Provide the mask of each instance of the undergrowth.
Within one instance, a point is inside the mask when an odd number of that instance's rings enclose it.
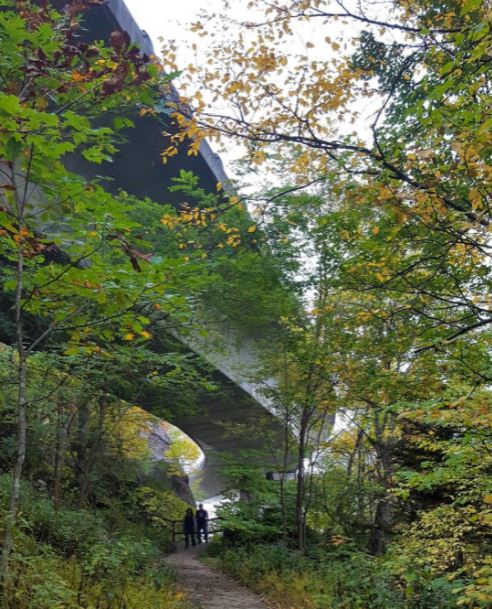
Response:
[[[184,595],[176,586],[173,573],[163,560],[163,548],[149,539],[149,531],[130,522],[125,526],[124,518],[120,513],[118,529],[114,527],[115,515],[105,514],[103,510],[94,511],[62,508],[56,511],[51,500],[24,484],[22,496],[22,510],[15,532],[15,550],[11,557],[7,592],[2,609],[185,609],[189,606]],[[9,486],[9,476],[0,476],[0,529],[3,529]]]
[[[400,578],[390,561],[368,555],[355,549],[336,549],[332,551],[313,551],[304,556],[293,550],[281,545],[262,545],[233,547],[224,542],[215,543],[210,553],[216,563],[226,572],[261,595],[279,609],[452,609],[456,607],[456,599],[452,592],[453,584],[444,578],[433,578],[422,572],[407,573],[405,579]]]

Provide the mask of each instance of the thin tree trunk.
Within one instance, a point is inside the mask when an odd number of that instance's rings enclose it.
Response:
[[[385,553],[390,536],[393,520],[393,508],[392,503],[389,497],[386,496],[377,501],[374,518],[372,525],[369,542],[369,550],[372,555],[380,555]]]
[[[68,443],[68,439],[75,415],[75,408],[69,413],[66,421],[63,420],[63,404],[59,406],[58,420],[57,439],[56,443],[54,469],[53,480],[53,487],[52,496],[55,510],[59,509],[61,498],[61,485],[63,477],[63,470],[65,466]]]
[[[16,275],[15,314],[16,344],[18,359],[17,429],[16,442],[16,459],[13,474],[9,508],[5,523],[5,528],[2,553],[1,568],[1,576],[3,584],[7,584],[9,579],[9,562],[13,544],[13,535],[19,506],[21,481],[26,451],[26,442],[27,420],[26,414],[27,392],[27,361],[28,355],[24,343],[24,336],[22,302],[22,296],[24,285],[24,255],[22,239],[22,230],[24,226],[24,198],[20,199],[16,184],[15,165],[11,165],[11,179],[16,198],[18,234],[19,238],[17,252]]]
[[[285,489],[285,477],[288,465],[290,448],[290,420],[288,408],[285,410],[284,423],[284,442],[282,460],[282,473],[280,483],[280,498],[282,518],[282,537],[284,545],[287,545],[288,522]]]
[[[104,398],[100,398],[99,403],[97,426],[93,436],[87,444],[87,433],[89,429],[89,413],[86,409],[82,422],[82,432],[84,436],[83,443],[83,457],[80,462],[82,474],[79,490],[78,505],[79,509],[83,508],[87,500],[91,486],[91,479],[97,460],[105,433],[105,423],[106,405]]]
[[[18,367],[19,380],[18,399],[18,416],[16,445],[17,451],[15,464],[13,474],[9,508],[5,521],[5,529],[2,554],[2,578],[5,584],[9,578],[9,560],[13,545],[13,534],[19,507],[21,482],[26,450],[26,432],[27,428],[26,411],[27,363],[23,354]]]
[[[305,551],[306,536],[305,531],[304,500],[305,494],[305,465],[306,439],[306,429],[305,412],[303,412],[299,434],[298,457],[298,472],[296,494],[296,521],[297,543],[298,550],[301,552]]]
[[[62,421],[63,413],[63,401],[59,401],[58,405],[55,447],[53,469],[53,476],[52,497],[55,510],[58,510],[60,495],[60,488],[61,480],[60,482],[62,467],[63,469],[61,450],[63,432],[62,431],[64,426]]]
[[[372,554],[377,555],[383,554],[386,550],[391,534],[394,517],[394,509],[393,500],[390,494],[390,490],[392,485],[393,465],[393,457],[392,422],[390,419],[390,424],[391,432],[389,437],[384,438],[384,432],[388,425],[386,418],[381,422],[378,413],[375,413],[376,452],[378,461],[379,481],[383,488],[384,495],[377,501],[369,539],[369,550]]]
[[[316,424],[318,428],[316,436],[314,439],[314,449],[310,451],[310,459],[309,474],[305,480],[305,486],[303,512],[303,523],[304,531],[307,531],[307,518],[313,498],[313,489],[315,477],[314,472],[316,463],[320,455],[320,448],[322,436],[325,429],[327,413],[326,409],[321,411],[318,417],[314,416],[315,409],[310,409],[308,418],[307,419],[309,422],[307,426],[307,437],[310,437]]]
[[[352,471],[354,462],[360,450],[360,448],[364,435],[364,431],[361,429],[359,429],[353,451],[351,453],[348,461],[346,471],[349,479],[352,475]]]

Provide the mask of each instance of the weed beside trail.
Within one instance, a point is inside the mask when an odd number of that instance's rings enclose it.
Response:
[[[213,561],[225,571],[281,609],[451,609],[456,607],[456,600],[451,591],[453,584],[444,578],[433,578],[423,573],[409,573],[405,580],[397,576],[388,560],[382,560],[357,551],[336,550],[332,552],[313,552],[305,556],[279,545],[263,545],[235,548],[222,544],[212,549]]]

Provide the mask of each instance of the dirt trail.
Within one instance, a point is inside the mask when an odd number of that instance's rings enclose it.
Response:
[[[173,566],[177,573],[178,580],[183,589],[188,592],[193,603],[200,609],[268,609],[267,605],[256,595],[238,584],[232,579],[200,562],[198,556],[206,548],[205,543],[193,548],[179,551],[169,556],[167,560]]]

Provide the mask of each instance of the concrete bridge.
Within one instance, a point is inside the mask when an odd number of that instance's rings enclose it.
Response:
[[[203,491],[209,496],[217,495],[223,488],[220,478],[220,453],[238,454],[244,450],[258,450],[270,443],[263,441],[260,434],[234,434],[243,426],[258,427],[258,421],[263,421],[274,437],[278,436],[277,447],[283,430],[257,386],[249,378],[249,371],[258,362],[254,340],[239,339],[234,327],[215,328],[222,338],[223,349],[210,349],[210,344],[199,339],[186,338],[186,346],[201,355],[216,368],[215,379],[221,388],[218,393],[203,393],[196,409],[185,415],[176,416],[171,422],[191,437],[203,450],[207,459],[201,486]],[[167,190],[172,178],[178,176],[181,170],[192,171],[200,180],[200,187],[215,192],[217,181],[226,184],[228,180],[219,157],[203,141],[198,157],[179,155],[170,159],[166,165],[162,164],[161,154],[166,145],[163,133],[163,117],[145,116],[134,116],[135,127],[124,132],[127,142],[121,145],[113,163],[103,163],[96,172],[111,178],[107,189],[122,189],[140,198],[147,197],[161,203],[178,203],[180,196]],[[85,37],[89,40],[109,40],[111,31],[124,30],[143,51],[150,55],[154,50],[149,37],[139,28],[122,0],[110,0],[104,5],[94,5],[85,17]],[[146,395],[129,397],[149,410],[158,409],[159,396],[149,391]],[[78,158],[71,162],[71,170],[91,177],[94,167]]]

